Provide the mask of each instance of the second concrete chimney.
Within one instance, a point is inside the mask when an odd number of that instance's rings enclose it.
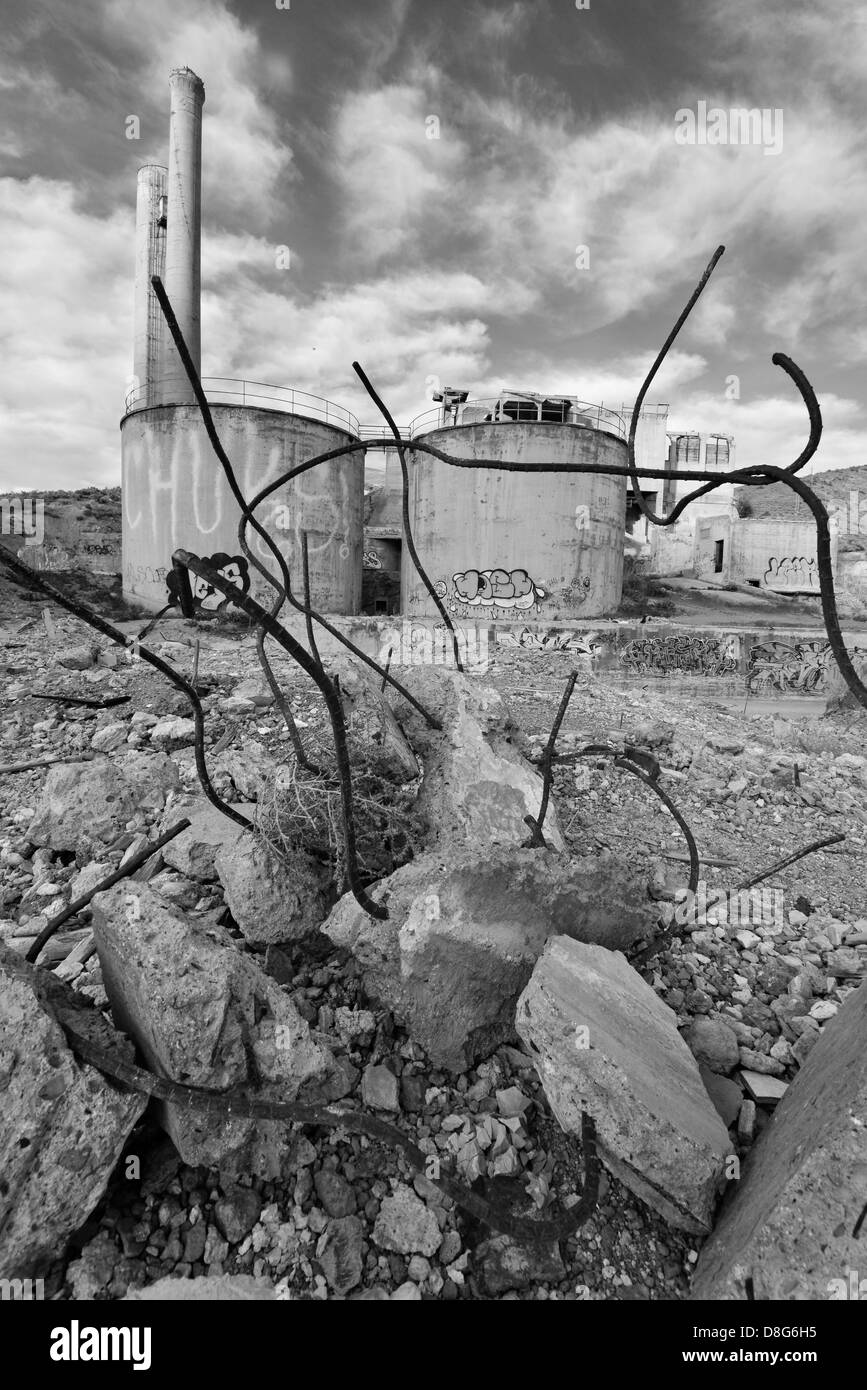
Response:
[[[201,178],[202,114],[205,92],[202,80],[188,67],[174,69],[170,75],[171,103],[165,269],[165,288],[197,371],[201,369],[200,313],[201,273]],[[194,396],[176,349],[167,333],[160,395],[164,403],[194,401]]]

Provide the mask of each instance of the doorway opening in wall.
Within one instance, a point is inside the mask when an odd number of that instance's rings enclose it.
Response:
[[[718,573],[722,572],[723,568],[724,540],[716,540],[714,548],[714,572]]]

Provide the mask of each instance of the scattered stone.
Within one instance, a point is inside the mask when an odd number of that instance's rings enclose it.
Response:
[[[192,746],[195,740],[195,722],[189,718],[175,716],[160,720],[152,729],[150,735],[150,742],[156,747],[166,751],[173,751]]]
[[[400,1110],[399,1089],[398,1077],[385,1065],[368,1065],[362,1075],[362,1099],[364,1104],[376,1109],[396,1112]]]
[[[342,1218],[330,1220],[317,1246],[317,1257],[328,1285],[336,1294],[345,1295],[361,1282],[363,1271],[363,1244],[364,1228],[360,1218],[354,1215],[348,1215]]]
[[[709,1230],[726,1154],[731,1150],[728,1135],[703,1086],[697,1064],[676,1028],[676,1017],[620,954],[560,937],[550,940],[517,1006],[517,1028],[523,1040],[535,1050],[537,1072],[556,1117],[566,1132],[580,1137],[583,1110],[595,1119],[602,1162],[625,1184],[676,1227],[698,1233]]]
[[[115,722],[103,726],[95,731],[91,740],[91,748],[96,751],[105,752],[114,751],[126,742],[129,731],[127,724]]]
[[[684,1030],[683,1037],[697,1061],[712,1071],[727,1076],[739,1063],[738,1040],[731,1028],[722,1020],[708,1017],[698,1017]]]
[[[252,1230],[259,1218],[262,1208],[261,1198],[253,1188],[237,1186],[231,1188],[214,1206],[214,1219],[218,1228],[230,1245],[239,1245]]]
[[[559,1283],[567,1273],[556,1242],[543,1249],[536,1249],[516,1243],[504,1235],[497,1235],[479,1244],[475,1253],[475,1266],[483,1286],[489,1296],[495,1297],[512,1290],[522,1290],[537,1282]]]
[[[332,1170],[322,1169],[314,1176],[314,1185],[321,1204],[329,1216],[336,1218],[342,1218],[355,1214],[357,1205],[354,1191],[348,1180]]]
[[[700,1255],[691,1294],[694,1299],[809,1301],[848,1297],[845,1282],[848,1270],[863,1270],[863,1243],[858,1221],[867,1206],[867,1167],[864,1138],[867,1121],[867,988],[866,984],[854,992],[826,1027],[803,1068],[796,1076],[751,1153],[731,1203]]]
[[[366,992],[389,1006],[435,1063],[458,1072],[515,1037],[513,1006],[549,936],[560,933],[611,947],[624,947],[649,930],[650,919],[641,882],[612,855],[567,859],[550,850],[491,849],[481,861],[475,851],[452,851],[446,856],[427,854],[416,858],[370,890],[373,900],[388,900],[389,919],[382,922],[365,913],[350,894],[344,895],[322,927],[336,945],[350,950],[363,969]]]
[[[148,1101],[146,1097],[120,1089],[71,1053],[50,1000],[59,996],[77,1016],[83,1015],[82,1030],[88,1032],[91,1014],[97,1022],[102,1018],[44,972],[38,972],[0,943],[0,1093],[2,1097],[3,1120],[0,1141],[0,1277],[30,1277],[61,1250],[72,1233],[83,1224],[99,1200],[128,1137]],[[117,1054],[130,1063],[134,1058],[132,1047],[104,1024]]]
[[[413,1282],[408,1280],[397,1288],[394,1293],[390,1296],[390,1301],[421,1301],[421,1294],[419,1289]]]
[[[442,1242],[439,1226],[433,1213],[406,1184],[398,1184],[392,1196],[383,1200],[374,1225],[373,1236],[374,1243],[382,1249],[405,1255],[417,1253],[431,1258],[436,1253]]]
[[[81,645],[63,650],[56,655],[55,660],[57,664],[67,669],[78,670],[89,670],[94,664],[96,649],[90,645]]]
[[[742,1070],[740,1074],[747,1089],[756,1103],[770,1106],[775,1105],[785,1094],[788,1088],[786,1083],[782,1081],[776,1076],[760,1072],[748,1070]]]
[[[390,1301],[390,1296],[387,1290],[381,1285],[375,1285],[360,1292],[356,1293],[350,1295],[350,1301]]]
[[[532,1102],[518,1088],[513,1086],[496,1092],[497,1107],[500,1115],[507,1118],[520,1118]]]
[[[774,1058],[750,1048],[739,1047],[739,1058],[740,1066],[754,1073],[760,1073],[770,1077],[782,1077],[785,1073],[785,1067]]]

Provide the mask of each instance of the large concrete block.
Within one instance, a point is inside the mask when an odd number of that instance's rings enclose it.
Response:
[[[805,1301],[856,1296],[860,1279],[867,1279],[865,1212],[867,1208],[867,986],[861,985],[828,1024],[786,1093],[747,1161],[741,1181],[734,1188],[717,1227],[701,1253],[692,1289],[694,1299],[769,1300]]]
[[[128,881],[94,898],[93,927],[106,989],[116,1023],[135,1040],[151,1071],[177,1082],[221,1093],[239,1086],[266,1099],[292,1101],[306,1082],[323,1080],[331,1061],[330,1054],[313,1042],[308,1027],[286,995],[220,927],[175,915],[146,885]],[[164,1126],[186,1164],[219,1167],[225,1172],[245,1172],[277,1177],[290,1140],[287,1124],[238,1118],[226,1120],[210,1112],[162,1106]]]
[[[32,843],[58,850],[71,850],[88,859],[99,858],[101,851],[124,831],[126,823],[138,809],[162,809],[169,791],[179,786],[178,768],[165,754],[132,752],[122,757],[100,758],[88,762],[62,764],[49,769],[33,820],[25,833]]]
[[[46,1262],[61,1253],[69,1236],[85,1221],[99,1201],[130,1132],[146,1106],[147,1097],[118,1089],[91,1066],[79,1062],[70,1050],[45,991],[46,972],[37,971],[18,954],[0,945],[0,1088],[3,1122],[0,1132],[0,1278],[32,1278]],[[112,1044],[127,1061],[133,1061],[133,1050],[126,1040],[113,1037]],[[64,989],[48,977],[57,990]]]
[[[623,949],[649,929],[644,884],[612,856],[570,860],[550,850],[490,848],[485,854],[467,849],[422,855],[371,889],[372,898],[386,902],[390,919],[381,922],[365,913],[350,894],[341,898],[322,928],[329,937],[353,953],[363,968],[366,989],[393,1009],[437,1064],[460,1071],[514,1036],[515,1003],[550,935],[560,934]]]
[[[614,1175],[677,1228],[696,1233],[708,1232],[731,1144],[725,1128],[704,1088],[695,1060],[677,1030],[677,1018],[620,953],[558,936],[550,941],[517,1005],[517,1031],[535,1053],[536,1067],[550,1105],[565,1131],[580,1137],[582,1112],[586,1111],[596,1122],[600,1157]]]

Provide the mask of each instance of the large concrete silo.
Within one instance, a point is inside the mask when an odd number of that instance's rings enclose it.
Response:
[[[468,470],[453,467],[415,449],[410,454],[409,514],[416,547],[450,615],[462,621],[558,622],[611,614],[620,603],[623,565],[626,478],[588,473],[536,472],[533,465],[564,463],[611,464],[625,467],[628,461],[624,422],[619,414],[570,401],[557,402],[509,393],[494,402],[468,402],[451,423],[413,432],[413,438],[459,457],[530,464],[530,472],[505,472],[494,467]],[[401,572],[402,608],[407,618],[437,618],[437,610],[404,547]]]

